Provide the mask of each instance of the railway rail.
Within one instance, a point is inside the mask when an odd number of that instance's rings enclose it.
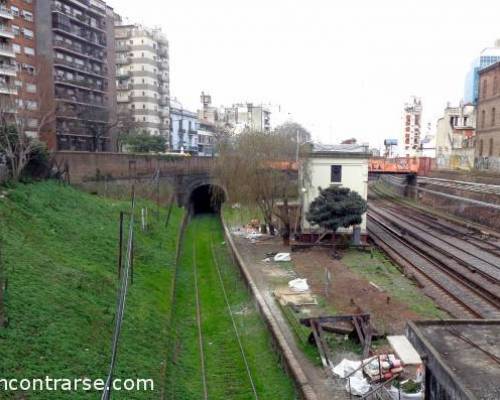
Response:
[[[445,220],[424,214],[419,210],[392,202],[371,192],[372,199],[368,214],[368,229],[374,241],[401,264],[405,270],[419,281],[428,295],[434,298],[441,307],[457,318],[500,318],[500,243],[494,238],[486,237],[476,230],[457,225]]]

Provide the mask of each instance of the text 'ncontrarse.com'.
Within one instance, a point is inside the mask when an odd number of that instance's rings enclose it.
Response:
[[[63,392],[96,391],[102,392],[106,387],[106,383],[103,379],[77,378],[72,379],[64,378],[54,378],[46,376],[45,378],[21,379],[12,379],[0,378],[0,391],[25,391],[40,392],[44,391]],[[154,381],[151,379],[113,379],[110,388],[114,391],[154,391]]]

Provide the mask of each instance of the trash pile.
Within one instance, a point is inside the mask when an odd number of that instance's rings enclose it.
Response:
[[[385,354],[375,357],[365,365],[363,369],[365,373],[369,378],[371,382],[380,382],[388,380],[402,373],[404,369],[401,360],[397,359],[394,354]]]
[[[333,373],[337,376],[341,378],[347,379],[345,388],[348,393],[357,396],[362,396],[384,385],[384,383],[391,385],[386,391],[393,399],[404,400],[423,399],[423,392],[418,379],[415,382],[407,379],[400,383],[396,383],[396,378],[400,378],[404,371],[403,363],[393,354],[382,354],[360,361],[354,361],[346,359],[342,360],[339,364],[332,368]],[[411,394],[404,389],[408,387],[412,387]]]

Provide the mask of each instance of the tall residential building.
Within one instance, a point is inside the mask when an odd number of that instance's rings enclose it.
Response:
[[[422,106],[420,98],[412,96],[409,101],[410,102],[405,103],[402,124],[402,137],[401,148],[403,156],[412,157],[416,156],[420,147],[422,116]]]
[[[479,97],[479,72],[483,69],[499,61],[500,61],[500,38],[495,43],[494,47],[489,47],[482,50],[479,57],[474,60],[466,77],[464,95],[464,102],[467,103],[477,104]]]
[[[0,2],[0,107],[2,107],[2,111],[13,108],[14,104],[11,104],[11,98],[18,93],[15,87],[15,82],[17,74],[16,61],[15,62],[16,55],[13,49],[13,45],[14,33],[11,26],[11,22],[15,18],[11,8],[10,1],[2,0]]]
[[[158,29],[151,29],[135,24],[125,24],[117,14],[115,18],[116,72],[118,115],[132,113],[135,119],[136,126],[140,129],[154,135],[164,135],[168,142],[170,135],[170,100],[169,77],[169,45],[166,36]]]
[[[10,0],[10,8],[14,18],[11,22],[11,27],[14,34],[13,45],[13,50],[16,55],[17,73],[17,78],[15,82],[17,97],[17,109],[18,115],[24,117],[24,133],[31,137],[38,137],[39,119],[39,109],[41,101],[38,85],[38,76],[36,40],[36,17],[35,8],[36,0],[31,1],[19,0]]]
[[[110,151],[114,149],[114,140],[110,127],[110,121],[114,121],[115,88],[114,71],[110,66],[114,57],[114,45],[111,34],[113,27],[113,13],[103,0],[45,0],[37,2],[36,9],[37,22],[36,27],[38,59],[38,86],[43,100],[40,113],[45,122],[42,131],[42,138],[47,142],[50,149],[88,151]]]

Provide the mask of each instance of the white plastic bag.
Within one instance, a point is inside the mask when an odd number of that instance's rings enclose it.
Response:
[[[298,292],[305,292],[309,290],[309,287],[307,283],[307,279],[302,279],[298,278],[289,282],[288,285],[291,291]]]
[[[362,372],[358,370],[352,377],[348,378],[348,381],[346,385],[346,391],[356,396],[361,396],[365,394],[370,391],[371,387],[366,378],[364,378]]]
[[[347,359],[343,359],[340,363],[333,368],[333,373],[341,378],[344,378],[349,375],[354,371],[356,371],[353,375],[348,378],[345,388],[347,392],[351,392],[353,395],[360,396],[365,394],[369,391],[371,387],[366,378],[364,378],[363,373],[361,369],[359,369],[361,365],[361,361],[352,361]]]
[[[333,373],[341,378],[344,378],[351,373],[357,369],[361,366],[361,362],[359,361],[352,361],[347,359],[343,359],[340,363],[333,368]]]
[[[277,262],[284,262],[291,261],[291,258],[290,253],[279,253],[274,256],[274,261]]]

